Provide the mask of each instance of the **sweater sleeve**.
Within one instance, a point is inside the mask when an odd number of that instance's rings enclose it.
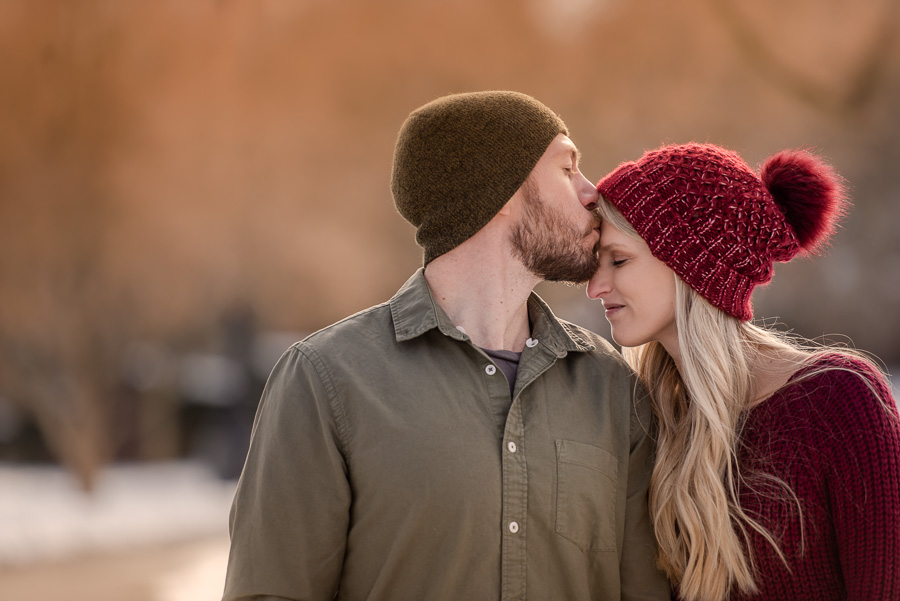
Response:
[[[828,478],[828,500],[831,508],[843,576],[849,601],[895,601],[900,599],[900,422],[895,401],[881,377],[865,364],[854,361],[853,372],[841,369],[831,370],[823,374],[831,383],[819,389],[830,397],[822,406],[830,408],[826,417],[834,436],[823,436],[822,440],[841,441],[822,449],[833,468]]]

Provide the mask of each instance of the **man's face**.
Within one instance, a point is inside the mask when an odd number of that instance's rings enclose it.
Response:
[[[522,211],[518,222],[511,231],[510,244],[515,254],[531,272],[547,281],[587,282],[598,268],[599,220],[594,211],[598,197],[596,189],[578,169],[578,150],[568,137],[559,134],[545,152],[520,190],[522,198]]]

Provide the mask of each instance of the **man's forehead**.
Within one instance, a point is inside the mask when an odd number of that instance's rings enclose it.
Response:
[[[548,154],[561,155],[567,155],[574,154],[580,158],[580,152],[572,140],[564,134],[558,134],[551,143],[548,149]]]

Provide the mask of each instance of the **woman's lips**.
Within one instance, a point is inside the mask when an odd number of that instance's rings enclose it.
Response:
[[[625,306],[620,304],[610,304],[604,305],[605,311],[605,316],[608,318],[620,311]]]

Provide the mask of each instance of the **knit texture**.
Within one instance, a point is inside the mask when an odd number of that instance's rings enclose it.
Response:
[[[790,572],[760,535],[750,531],[752,551],[758,570],[758,595],[733,599],[761,601],[836,601],[840,600],[893,601],[900,599],[900,429],[895,402],[881,377],[863,361],[833,354],[806,369],[835,368],[804,380],[795,375],[792,383],[750,412],[742,433],[739,463],[743,480],[739,491],[742,507],[780,540],[789,564]],[[759,474],[773,474],[785,480],[798,497],[802,508],[802,525],[794,501]],[[868,378],[891,408],[883,406],[858,375],[845,371],[850,369]]]
[[[520,187],[558,133],[568,134],[565,124],[558,115],[532,97],[517,92],[489,91],[446,96],[433,101],[412,112],[402,126],[395,148],[391,186],[395,204],[401,215],[417,228],[416,241],[424,248],[424,264],[454,248],[474,235],[492,219]]]
[[[648,244],[653,254],[668,265],[689,285],[715,306],[741,320],[752,319],[751,295],[754,287],[771,281],[774,262],[788,261],[804,249],[818,247],[828,238],[837,220],[842,214],[845,199],[835,173],[816,157],[801,151],[786,151],[768,159],[765,182],[735,153],[713,145],[692,143],[664,147],[645,153],[637,162],[625,162],[598,183],[598,191],[620,211]]]

